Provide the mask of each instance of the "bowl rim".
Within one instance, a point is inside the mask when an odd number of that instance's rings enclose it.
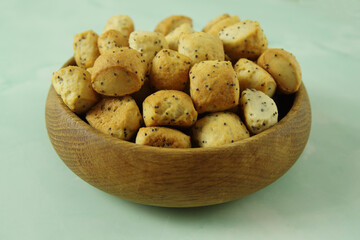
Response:
[[[62,109],[68,114],[71,119],[77,123],[80,127],[89,132],[93,135],[103,138],[105,140],[113,142],[114,145],[119,144],[137,149],[141,149],[143,151],[148,151],[152,153],[167,153],[172,154],[176,152],[183,153],[189,152],[194,153],[200,154],[204,152],[216,152],[221,149],[225,148],[230,149],[236,148],[244,144],[248,144],[249,142],[256,141],[265,135],[271,134],[277,131],[286,123],[288,119],[295,115],[297,110],[301,108],[302,101],[306,92],[306,90],[303,82],[302,82],[299,89],[295,94],[294,98],[293,103],[287,114],[279,121],[273,126],[267,129],[260,133],[238,141],[231,143],[226,144],[219,146],[205,147],[177,148],[164,148],[145,145],[136,144],[136,143],[120,139],[117,138],[104,133],[94,128],[81,119],[78,115],[70,110],[62,100],[60,96],[56,92],[51,83],[50,90],[54,90],[59,104]],[[68,66],[77,66],[73,56],[63,64],[61,68]]]

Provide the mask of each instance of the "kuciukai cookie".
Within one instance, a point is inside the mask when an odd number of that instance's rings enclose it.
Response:
[[[237,106],[239,102],[239,93],[240,91],[239,82],[236,77],[236,74],[230,62],[224,61],[203,61],[191,67],[190,74],[190,94],[198,113],[223,111]]]
[[[130,94],[140,90],[145,80],[145,76],[147,68],[146,64],[136,50],[128,48],[116,48],[113,52],[111,51],[100,55],[95,62],[92,71],[92,86],[95,91],[103,95],[110,96],[122,96]]]
[[[190,137],[178,130],[173,129],[165,127],[142,127],[138,132],[135,143],[137,144],[157,147],[170,148],[190,148],[191,144]]]
[[[115,137],[125,140],[130,140],[136,133],[140,127],[142,122],[142,117],[138,107],[134,100],[129,96],[126,96],[117,98],[108,97],[104,98],[89,111],[86,115],[86,119],[91,126],[106,134],[109,134]]]
[[[259,58],[257,62],[260,66],[264,68],[268,72],[269,72],[276,82],[280,91],[286,94],[290,94],[296,92],[299,88],[302,82],[302,75],[300,66],[294,55],[287,51],[283,49],[278,49],[272,48],[274,49],[267,49]]]
[[[211,147],[220,146],[225,144],[232,143],[250,137],[250,135],[246,127],[242,122],[238,115],[230,112],[217,112],[215,113],[211,113],[200,119],[197,122],[192,128],[192,132],[193,140],[198,146],[203,147]]]
[[[92,67],[96,59],[100,54],[97,43],[98,39],[98,35],[93,31],[89,30],[75,35],[73,40],[73,44],[74,56],[77,66],[84,68],[87,68]]]
[[[173,50],[168,49],[164,49],[159,51],[152,61],[151,69],[150,74],[150,82],[155,89],[160,90],[166,89],[169,90],[184,90],[189,78],[189,71],[191,64],[191,59],[188,57]]]
[[[144,121],[146,126],[156,126],[167,125],[174,126],[187,127],[191,126],[196,122],[197,118],[197,112],[194,107],[192,100],[190,96],[183,92],[175,90],[161,90],[152,94],[145,99],[143,103],[143,115]]]
[[[90,109],[99,99],[98,94],[92,89],[91,84],[91,76],[89,72],[82,68],[75,66],[68,66],[57,71],[53,73],[51,80],[54,88],[58,95],[60,95],[64,103],[68,106],[70,110],[78,114],[84,113]]]
[[[253,134],[257,134],[269,128],[274,125],[278,122],[278,110],[276,105],[274,101],[269,96],[262,92],[254,89],[247,89],[242,92],[240,100],[240,105],[245,122],[248,128]]]
[[[276,88],[276,83],[272,76],[260,66],[250,60],[242,58],[235,64],[234,69],[237,74],[237,78],[239,81],[241,91],[248,89],[255,89],[263,92],[271,97],[275,94]]]

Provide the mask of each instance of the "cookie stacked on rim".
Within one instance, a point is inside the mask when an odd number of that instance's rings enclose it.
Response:
[[[104,31],[100,36],[91,30],[76,34],[73,44],[74,56],[77,66],[68,66],[52,74],[52,84],[70,110],[79,115],[83,115],[89,124],[100,131],[126,141],[132,141],[138,144],[160,147],[188,148],[192,147],[213,147],[236,142],[262,132],[278,122],[278,109],[272,97],[276,94],[293,94],[299,89],[302,80],[300,67],[295,57],[284,49],[268,48],[268,41],[259,23],[251,20],[242,20],[237,16],[223,14],[210,21],[201,32],[194,30],[192,19],[186,16],[176,15],[164,19],[151,31],[134,30],[134,23],[128,15],[117,15],[110,18],[106,24]]]

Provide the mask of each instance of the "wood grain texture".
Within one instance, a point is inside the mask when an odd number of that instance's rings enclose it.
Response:
[[[69,110],[51,86],[46,103],[46,125],[49,137],[57,153],[66,165],[76,174],[86,182],[106,192],[131,201],[149,205],[172,207],[190,207],[217,204],[237,199],[262,189],[282,176],[295,162],[301,154],[307,142],[311,126],[311,112],[309,98],[303,84],[295,96],[293,105],[287,115],[271,128],[259,134],[238,142],[219,147],[184,149],[167,149],[138,145],[106,135],[94,129]],[[71,59],[63,65],[74,65],[74,61]]]

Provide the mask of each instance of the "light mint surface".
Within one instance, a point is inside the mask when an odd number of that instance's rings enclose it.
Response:
[[[174,240],[209,239],[360,239],[360,53],[360,0],[334,1],[319,0],[231,1],[226,0],[210,1],[103,1],[99,0],[75,1],[20,1],[0,0],[0,7],[0,154],[0,240],[131,239],[170,239]],[[127,14],[131,16],[137,30],[152,30],[160,20],[173,14],[184,14],[193,18],[195,29],[199,31],[211,19],[225,12],[238,15],[242,19],[259,20],[269,40],[269,47],[280,47],[292,52],[297,58],[302,68],[304,82],[310,97],[312,109],[312,128],[309,141],[302,155],[294,166],[280,179],[265,189],[236,201],[215,206],[189,209],[170,209],[146,206],[126,201],[107,194],[87,184],[70,171],[59,158],[53,149],[47,135],[44,118],[45,102],[52,72],[57,70],[72,54],[72,39],[75,34],[90,29],[101,33],[108,18],[117,14]]]

